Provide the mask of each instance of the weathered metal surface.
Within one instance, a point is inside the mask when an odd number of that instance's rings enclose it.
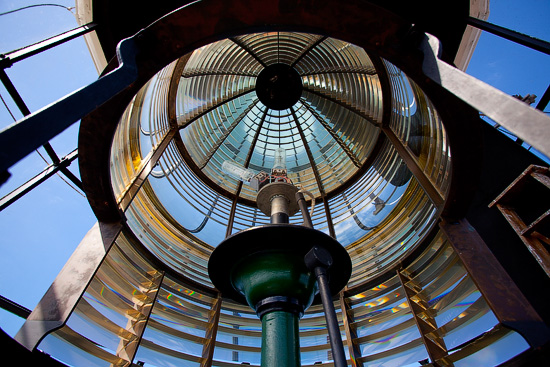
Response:
[[[530,165],[527,169],[520,174],[510,185],[489,204],[489,208],[496,206],[524,244],[548,276],[550,277],[550,253],[543,242],[546,242],[546,238],[543,233],[545,233],[549,222],[550,212],[550,203],[545,207],[549,209],[544,212],[535,220],[530,223],[525,223],[524,219],[519,215],[516,209],[516,205],[523,205],[531,191],[533,191],[533,183],[550,190],[550,185],[549,168],[535,165]],[[544,230],[542,233],[537,232]]]
[[[437,331],[437,325],[425,301],[420,299],[423,297],[419,294],[422,288],[417,286],[414,282],[404,271],[399,270],[396,272],[410,308],[417,327],[421,336],[422,341],[434,366],[442,366],[453,365],[445,362],[448,355],[447,348],[443,339]]]
[[[536,232],[543,228],[550,228],[550,209],[545,212],[536,220],[529,225],[523,230],[520,233],[521,236],[535,235]],[[548,243],[548,240],[544,242]]]
[[[163,138],[159,145],[155,147],[152,155],[148,158],[130,184],[126,191],[124,192],[119,200],[119,205],[122,210],[126,210],[141,187],[155,166],[167,147],[170,143],[178,131],[175,129],[171,129]]]
[[[518,235],[527,248],[548,276],[550,277],[550,254],[539,238],[531,235],[523,235],[522,233],[528,228],[523,221],[512,208],[501,204],[496,204],[497,207],[514,230]]]
[[[455,222],[443,221],[440,226],[468,272],[497,318],[503,325],[520,333],[533,348],[539,348],[550,341],[550,330],[501,265],[476,231],[466,219]]]
[[[343,290],[339,295],[341,313],[346,336],[346,340],[349,353],[350,357],[351,367],[363,367],[364,363],[360,360],[361,356],[361,350],[356,342],[357,334],[352,324],[353,318],[350,314],[352,312],[351,308],[345,297]]]
[[[50,287],[29,316],[15,337],[17,341],[28,349],[32,351],[48,333],[61,327],[65,324],[88,285],[116,239],[122,228],[121,223],[104,223],[98,222],[86,235],[55,279]]]
[[[208,327],[205,333],[205,337],[206,341],[203,346],[202,354],[202,358],[201,362],[200,367],[211,367],[212,363],[215,346],[218,327],[221,311],[222,297],[220,292],[215,299],[209,314],[208,319]]]
[[[545,155],[550,157],[550,118],[542,112],[531,107],[525,103],[467,74],[440,60],[441,46],[438,39],[428,34],[423,39],[420,48],[424,55],[422,69],[426,76],[456,96],[517,136]]]
[[[526,169],[500,194],[489,204],[489,208],[497,204],[509,204],[517,198],[525,188],[528,182],[531,177],[550,189],[550,179],[547,175],[549,174],[550,170],[546,167],[531,165]]]

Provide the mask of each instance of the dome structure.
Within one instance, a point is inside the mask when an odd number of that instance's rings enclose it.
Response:
[[[127,210],[128,224],[149,250],[175,271],[211,288],[205,267],[209,254],[227,235],[244,229],[269,223],[269,218],[256,207],[256,189],[223,171],[223,163],[229,160],[255,173],[271,173],[277,149],[284,149],[289,181],[309,192],[315,228],[333,236],[349,251],[356,265],[351,285],[364,283],[393,267],[418,245],[436,222],[438,208],[430,201],[397,152],[381,134],[383,103],[381,85],[377,71],[365,50],[349,43],[326,37],[303,33],[275,32],[248,35],[207,45],[169,65],[146,84],[127,108],[118,126],[111,152],[111,178],[115,197],[121,198],[132,175],[165,130],[174,129],[178,132],[158,160],[148,179]],[[446,193],[450,180],[451,156],[443,125],[437,112],[423,92],[395,66],[378,61],[392,72],[393,82],[402,88],[394,93],[402,97],[394,121],[410,151],[433,166],[433,180],[438,183],[440,192]],[[274,65],[287,65],[299,75],[302,88],[299,98],[285,109],[275,109],[261,101],[256,83],[262,72]],[[173,104],[160,113],[167,94],[175,94]],[[291,218],[291,223],[301,224],[300,213]],[[146,230],[151,220],[159,225],[153,230]],[[166,119],[172,113],[175,119]]]
[[[314,9],[304,3],[232,1],[196,1],[177,9],[154,8],[165,15],[123,41],[122,24],[109,20],[110,33],[98,30],[92,54],[108,57],[110,42],[122,40],[99,81],[112,94],[82,118],[79,136],[79,160],[83,188],[98,220],[15,339],[31,350],[38,348],[70,366],[214,366],[259,365],[263,347],[262,324],[254,310],[216,287],[208,261],[220,244],[252,229],[270,226],[270,218],[258,207],[257,192],[264,183],[280,179],[305,193],[313,228],[340,245],[351,259],[351,278],[333,300],[349,366],[472,365],[486,361],[484,354],[514,346],[494,360],[493,366],[543,345],[547,331],[542,322],[532,329],[514,323],[517,309],[502,308],[495,300],[511,296],[531,320],[539,320],[537,312],[523,297],[482,240],[497,242],[481,224],[482,239],[464,218],[477,219],[482,212],[476,184],[488,182],[479,157],[486,154],[482,140],[492,136],[479,124],[479,113],[424,69],[430,54],[419,52],[427,36],[409,21],[402,10],[398,17],[392,8],[352,1],[336,6],[334,1]],[[300,319],[298,351],[302,365],[335,365],[322,307],[314,303]],[[451,51],[442,58],[465,51],[458,44],[465,24],[453,16],[449,27],[431,24]],[[302,212],[290,213],[289,224],[295,229],[305,225]],[[269,245],[289,240],[270,231]],[[91,95],[99,98],[103,89],[90,85]],[[493,291],[493,278],[507,285]],[[98,22],[108,14],[95,9]],[[498,143],[499,152],[505,152],[506,143]],[[485,268],[474,256],[484,258]]]

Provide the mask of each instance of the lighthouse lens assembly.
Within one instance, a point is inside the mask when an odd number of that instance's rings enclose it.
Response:
[[[116,197],[121,198],[137,164],[144,164],[148,146],[160,153],[159,138],[171,129],[168,123],[177,124],[177,134],[161,154],[140,194],[125,213],[129,227],[143,241],[143,246],[179,276],[192,279],[204,288],[215,289],[204,265],[204,259],[230,234],[271,223],[271,198],[281,193],[268,187],[273,183],[290,185],[303,191],[305,210],[293,209],[295,190],[289,194],[288,222],[293,225],[303,224],[302,212],[310,210],[311,226],[326,233],[332,233],[353,258],[354,274],[348,287],[360,287],[393,268],[422,242],[437,219],[437,209],[424,193],[380,128],[386,104],[382,99],[381,71],[397,86],[395,101],[405,109],[396,112],[395,131],[408,133],[399,137],[415,156],[441,157],[434,170],[442,192],[447,192],[452,164],[447,134],[436,110],[418,86],[396,67],[383,60],[384,69],[379,59],[357,46],[342,40],[309,33],[275,32],[243,35],[236,44],[229,38],[208,44],[169,65],[141,90],[125,110],[109,149],[111,160],[111,188]],[[169,89],[175,94],[171,111],[155,114],[153,106],[166,106],[165,93]],[[154,236],[140,224],[143,217],[159,225]],[[394,239],[403,233],[420,233],[401,242]],[[258,210],[257,197],[260,190],[267,198]],[[276,198],[276,209],[283,207],[285,203]],[[286,82],[290,93],[281,93]],[[139,145],[133,132],[141,134]],[[243,45],[258,58],[243,51]],[[415,98],[406,103],[399,98]],[[141,154],[141,162],[133,160]],[[272,51],[281,50],[280,56]]]

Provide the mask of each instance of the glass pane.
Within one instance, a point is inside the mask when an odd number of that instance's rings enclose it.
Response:
[[[216,340],[216,347],[214,351],[214,360],[213,365],[219,365],[226,363],[260,365],[261,357],[261,348],[262,338],[261,321],[250,307],[223,300],[219,324]]]
[[[491,331],[488,335],[498,339],[479,351],[475,351],[476,348],[472,348],[475,352],[462,359],[454,361],[454,365],[458,367],[477,365],[482,366],[496,366],[501,364],[524,351],[529,349],[529,345],[518,333],[508,330],[503,330],[496,328]]]

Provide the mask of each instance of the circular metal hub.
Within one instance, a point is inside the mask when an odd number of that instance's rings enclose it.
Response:
[[[276,110],[282,110],[290,108],[298,101],[301,96],[303,87],[301,77],[295,69],[288,65],[279,63],[270,65],[261,71],[256,80],[256,93],[261,102],[267,107]]]
[[[299,208],[296,200],[295,195],[298,190],[298,188],[291,184],[282,182],[275,182],[267,185],[260,189],[257,195],[257,207],[267,216],[271,216],[271,201],[273,197],[277,195],[282,196],[288,200],[288,215],[291,216],[298,212]]]

